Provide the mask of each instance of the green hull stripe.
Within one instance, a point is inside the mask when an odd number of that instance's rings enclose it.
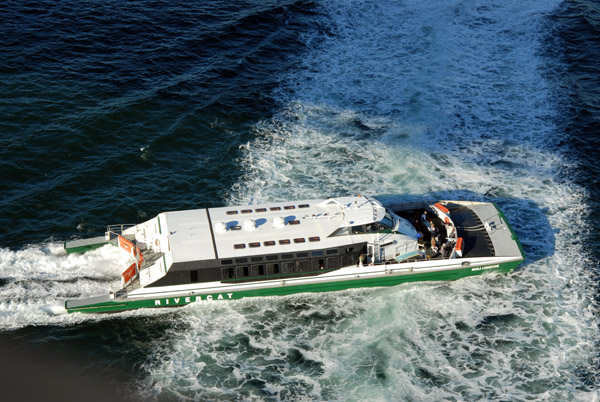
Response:
[[[457,269],[432,272],[401,274],[392,274],[376,278],[356,279],[333,282],[295,285],[283,285],[276,287],[248,290],[233,291],[221,293],[204,293],[191,296],[167,297],[154,297],[142,300],[128,301],[119,300],[103,303],[67,309],[69,313],[75,312],[92,313],[113,312],[133,309],[155,307],[173,307],[186,305],[192,302],[208,300],[231,300],[249,297],[259,297],[285,295],[310,292],[321,292],[336,291],[354,288],[392,286],[410,282],[427,281],[448,281],[481,274],[485,272],[512,272],[522,261],[522,260],[479,267],[468,267]]]
[[[67,248],[66,246],[66,242],[65,241],[64,246],[65,250],[67,254],[78,253],[83,253],[102,247],[107,244],[113,244],[109,242],[97,243],[83,246]]]

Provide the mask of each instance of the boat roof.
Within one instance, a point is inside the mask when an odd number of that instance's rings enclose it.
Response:
[[[324,200],[309,200],[290,202],[278,202],[247,206],[226,207],[168,212],[159,215],[160,220],[165,222],[169,240],[169,246],[174,262],[242,257],[275,253],[305,251],[339,246],[364,241],[351,235],[334,237],[327,237],[339,228],[368,224],[382,220],[385,215],[385,209],[377,200],[361,196],[333,198]]]

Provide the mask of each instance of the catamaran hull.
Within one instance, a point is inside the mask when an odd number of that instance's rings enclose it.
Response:
[[[121,300],[116,298],[98,302],[97,298],[89,299],[91,304],[84,304],[86,300],[79,300],[79,305],[75,306],[67,301],[66,310],[70,313],[76,312],[87,313],[104,313],[145,308],[178,307],[201,301],[218,301],[235,300],[251,297],[258,297],[279,296],[303,293],[310,293],[340,291],[354,288],[395,286],[405,283],[427,281],[450,281],[491,272],[502,273],[512,273],[522,261],[522,259],[499,262],[488,261],[479,265],[471,261],[468,266],[461,266],[465,261],[456,260],[458,268],[428,267],[418,268],[390,266],[383,272],[374,273],[370,272],[347,274],[338,273],[335,277],[323,278],[296,278],[288,280],[277,280],[255,284],[246,284],[226,285],[218,287],[189,289],[185,290],[167,287],[159,289],[154,292],[137,296],[131,295]]]
[[[378,201],[361,197],[341,198],[280,204],[274,203],[251,207],[227,207],[208,210],[194,210],[160,214],[154,219],[139,225],[120,225],[119,236],[109,227],[104,238],[70,241],[64,245],[67,250],[76,250],[108,242],[126,250],[136,261],[122,275],[122,290],[107,295],[64,302],[67,312],[102,313],[145,308],[175,307],[203,301],[221,301],[292,294],[339,291],[353,288],[394,286],[410,282],[455,280],[488,272],[511,273],[525,258],[525,253],[513,229],[495,204],[459,201],[441,201],[437,203],[414,202],[383,207]],[[417,251],[418,228],[427,234],[442,230],[443,245],[440,249],[433,234],[421,240]],[[243,221],[239,214],[257,218]],[[138,245],[147,251],[143,253]]]

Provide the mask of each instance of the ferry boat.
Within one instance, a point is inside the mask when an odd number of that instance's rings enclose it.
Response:
[[[453,280],[486,272],[510,273],[525,259],[523,249],[506,218],[494,203],[462,201],[421,201],[384,205],[373,197],[358,196],[241,206],[165,212],[141,224],[108,226],[104,237],[66,241],[64,245],[67,253],[83,252],[109,244],[118,246],[131,255],[131,265],[122,273],[120,290],[84,299],[65,301],[67,312],[97,313],[152,307],[173,307],[201,301],[221,301],[260,296],[286,295],[295,293],[333,291],[352,288],[390,286],[417,281]]]

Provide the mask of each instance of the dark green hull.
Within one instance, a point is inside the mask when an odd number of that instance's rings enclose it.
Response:
[[[102,247],[107,244],[114,244],[103,236],[87,239],[80,239],[65,241],[64,244],[64,248],[67,254],[78,253],[83,253]]]

